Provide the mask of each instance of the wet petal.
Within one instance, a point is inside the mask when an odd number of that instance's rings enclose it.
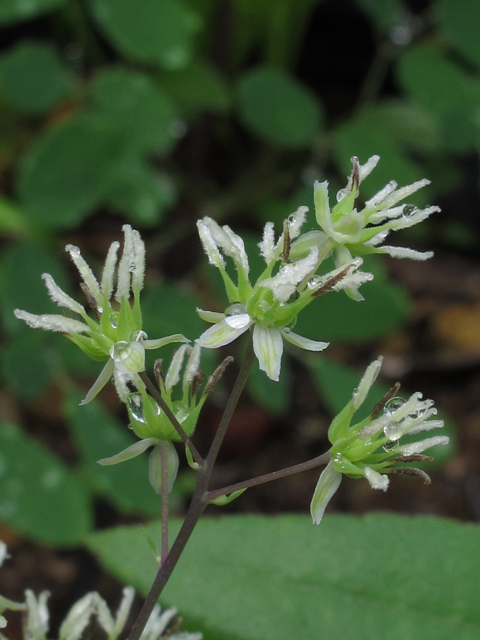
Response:
[[[255,324],[253,332],[253,345],[255,354],[259,362],[260,369],[266,372],[267,376],[274,381],[278,381],[281,367],[281,359],[283,351],[283,343],[281,330],[275,329],[269,329],[258,324]]]
[[[228,344],[247,331],[252,322],[250,317],[248,315],[248,321],[247,323],[240,321],[240,326],[232,326],[225,317],[221,322],[214,325],[204,332],[196,341],[201,347],[208,348],[217,348]],[[240,316],[233,316],[230,318],[238,317]]]
[[[306,338],[295,333],[286,328],[281,331],[283,337],[292,344],[303,349],[310,351],[316,351],[314,352],[322,351],[329,346],[329,342],[316,341]]]
[[[365,467],[365,475],[370,485],[373,489],[377,489],[385,491],[387,490],[389,484],[389,480],[387,475],[381,474],[374,470],[369,467]]]
[[[189,343],[191,341],[181,334],[174,334],[163,338],[151,340],[145,340],[141,342],[142,346],[147,350],[154,350],[175,342]]]
[[[47,314],[37,315],[18,309],[14,310],[14,315],[19,319],[23,320],[31,327],[40,329],[68,334],[76,334],[86,332],[90,332],[90,328],[84,323],[74,319],[68,318],[62,315],[52,314]]]
[[[113,290],[113,285],[114,273],[117,262],[117,253],[120,246],[119,242],[115,241],[110,245],[104,265],[101,281],[101,289],[103,294],[107,300],[110,300]]]
[[[353,394],[353,405],[356,410],[362,405],[378,375],[383,362],[383,356],[379,356],[377,360],[373,361],[367,368],[357,388]]]
[[[56,283],[51,275],[45,272],[42,276],[50,296],[52,300],[62,307],[70,309],[72,311],[81,315],[85,314],[84,307],[61,289]]]
[[[216,312],[201,309],[196,307],[196,311],[200,318],[205,321],[211,323],[217,323],[222,321],[225,317],[224,313]]]

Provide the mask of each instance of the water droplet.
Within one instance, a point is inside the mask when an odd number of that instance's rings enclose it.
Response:
[[[319,287],[322,283],[322,277],[317,275],[318,276],[313,276],[308,280],[307,287],[310,289],[315,289]]]
[[[116,311],[110,313],[110,325],[115,329],[117,328],[118,316],[119,316],[118,312],[114,312]]]
[[[340,453],[335,454],[334,463],[336,463],[336,465],[340,467],[340,470],[344,470],[346,467],[345,463],[344,463],[342,454]]]
[[[127,427],[128,429],[133,430],[133,426],[130,424],[128,424]]]
[[[186,420],[189,415],[189,408],[187,404],[182,402],[180,402],[176,405],[175,410],[175,416],[179,422],[181,424]]]
[[[402,213],[402,217],[407,218],[411,217],[418,209],[415,205],[405,205],[403,208]]]
[[[290,227],[294,226],[295,225],[297,220],[297,216],[296,213],[292,213],[288,218],[287,220]]]
[[[127,397],[127,402],[126,400],[127,407],[132,417],[137,421],[141,423],[145,423],[145,419],[143,413],[143,402],[141,394],[137,392],[131,392]]]
[[[388,453],[389,453],[396,450],[399,445],[398,440],[390,440],[383,445],[383,450]]]
[[[340,202],[345,196],[347,192],[347,190],[346,189],[342,189],[337,192],[336,197],[337,202]]]
[[[264,313],[269,310],[270,306],[266,300],[260,300],[256,303],[255,307],[257,311],[264,312]]]
[[[384,428],[384,433],[387,438],[391,441],[397,441],[403,436],[403,431],[401,423],[397,422],[389,422]]]
[[[246,306],[240,303],[234,303],[228,307],[225,311],[225,316],[229,317],[232,316],[244,314],[246,313]]]
[[[400,397],[394,397],[389,400],[385,405],[384,410],[385,415],[391,416],[399,409],[405,404],[405,400]]]
[[[142,330],[137,330],[132,333],[131,339],[134,341],[141,341],[148,340],[148,336],[146,332]]]

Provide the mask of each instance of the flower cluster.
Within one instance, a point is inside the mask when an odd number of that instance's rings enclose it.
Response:
[[[320,255],[325,256],[332,252],[337,267],[351,263],[353,256],[376,253],[389,255],[396,258],[408,258],[418,260],[425,260],[433,256],[432,252],[419,252],[412,249],[382,244],[390,232],[408,228],[421,222],[440,209],[436,206],[430,206],[422,210],[412,205],[400,203],[417,191],[430,183],[426,178],[401,188],[393,180],[366,202],[364,208],[360,210],[355,209],[355,202],[359,194],[359,185],[375,168],[380,158],[375,154],[364,165],[360,165],[358,157],[352,157],[353,168],[346,187],[337,192],[337,203],[331,210],[329,202],[328,182],[315,182],[314,191],[315,215],[321,230],[314,230],[305,234],[292,245],[291,256],[298,259],[310,252],[313,247],[317,247]],[[364,300],[356,288],[346,289],[349,296],[356,300]]]
[[[94,360],[107,361],[97,380],[81,404],[89,403],[109,381],[113,375],[118,394],[124,402],[129,392],[128,381],[138,385],[138,373],[145,369],[145,349],[156,349],[173,342],[189,342],[184,336],[178,334],[150,341],[142,328],[142,317],[140,305],[140,293],[143,287],[145,268],[145,247],[139,233],[126,224],[123,228],[125,238],[123,253],[117,267],[118,242],[112,242],[107,255],[100,283],[82,256],[78,247],[67,244],[66,249],[83,279],[82,288],[95,315],[95,320],[88,316],[84,307],[60,288],[49,273],[42,275],[51,298],[61,307],[68,309],[81,317],[81,321],[61,315],[51,314],[35,315],[23,310],[15,309],[15,315],[32,327],[63,333]],[[111,300],[114,290],[116,274],[115,309]],[[133,303],[129,302],[133,295]]]
[[[443,420],[433,419],[437,413],[432,400],[422,400],[422,394],[417,392],[406,401],[394,395],[400,385],[395,386],[380,403],[376,405],[371,415],[364,420],[351,426],[353,416],[363,403],[380,370],[382,363],[382,356],[369,365],[351,399],[330,425],[328,435],[331,446],[330,453],[331,459],[318,481],[311,504],[311,512],[314,523],[320,524],[327,504],[340,485],[343,474],[353,478],[366,477],[372,488],[386,491],[389,484],[388,473],[400,473],[422,477],[427,484],[431,480],[423,470],[409,466],[411,463],[432,460],[430,456],[424,456],[423,452],[435,446],[448,444],[449,440],[448,436],[438,435],[417,441],[400,444],[400,438],[443,427]]]
[[[107,604],[97,592],[89,592],[73,605],[61,625],[59,631],[59,640],[80,640],[92,617],[95,616],[99,625],[106,634],[108,640],[116,640],[123,632],[129,616],[135,593],[133,587],[125,587],[123,591],[123,598],[114,617]],[[46,640],[49,627],[48,591],[42,591],[38,597],[30,590],[25,590],[25,603],[16,603],[0,596],[0,611],[8,610],[22,610],[26,611],[24,627],[24,640]],[[203,636],[201,633],[174,632],[172,636],[171,624],[177,614],[177,609],[173,607],[162,612],[160,607],[157,603],[141,635],[141,640],[160,640],[165,637],[171,640],[202,640]],[[6,555],[6,545],[0,540],[0,567]],[[0,615],[0,628],[5,628],[7,623],[4,617]],[[0,633],[1,640],[7,640],[5,636]]]

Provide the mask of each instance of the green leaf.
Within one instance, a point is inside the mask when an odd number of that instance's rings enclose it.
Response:
[[[478,38],[480,31],[480,6],[477,0],[441,0],[434,5],[442,33],[457,50],[461,53],[470,61],[480,67],[480,50],[478,44]]]
[[[176,197],[175,186],[168,176],[160,172],[156,172],[148,167],[146,163],[133,156],[126,156],[114,176],[114,183],[106,199],[107,204],[115,211],[122,213],[134,224],[144,226],[158,223],[166,210],[174,204]]]
[[[237,105],[240,116],[246,126],[259,136],[277,145],[295,148],[311,145],[320,129],[322,114],[320,104],[316,99],[306,88],[291,77],[274,68],[260,66],[249,72],[242,77],[237,88]]]
[[[186,5],[178,0],[142,0],[141,4],[125,0],[91,0],[93,14],[109,39],[123,54],[135,60],[156,63],[167,69],[178,69],[187,65],[192,55],[193,37],[200,25],[199,16]]]
[[[388,34],[389,31],[399,23],[401,19],[405,17],[405,7],[397,0],[358,0],[358,3],[371,19],[380,32]]]
[[[325,294],[312,302],[300,312],[294,331],[313,340],[331,341],[344,343],[359,342],[375,339],[387,335],[404,324],[409,314],[409,300],[405,291],[399,286],[382,278],[380,270],[374,271],[380,261],[370,259],[374,256],[369,256],[364,262],[363,271],[374,272],[374,280],[362,286],[360,291],[365,298],[363,302],[356,302],[347,297],[343,291]]]
[[[172,95],[184,112],[194,112],[209,111],[215,113],[223,113],[227,111],[230,105],[230,95],[224,79],[216,70],[200,60],[192,60],[186,68],[173,71],[164,71],[158,75],[159,82],[163,89]]]
[[[13,391],[17,396],[25,400],[32,400],[38,397],[51,383],[58,370],[56,366],[56,350],[58,338],[41,331],[31,330],[25,336],[23,333],[6,344],[3,348],[0,355],[2,377],[9,389]]]
[[[52,45],[29,42],[21,42],[9,50],[0,63],[0,87],[7,100],[16,108],[27,115],[40,115],[47,111],[66,95],[71,88],[72,84],[68,71],[64,66],[55,49]]]
[[[257,361],[253,366],[248,379],[248,390],[253,399],[261,406],[272,414],[279,415],[285,414],[289,409],[291,401],[290,384],[291,386],[291,375],[289,363],[285,354],[282,359],[281,375],[279,381],[275,382],[269,379],[264,372],[259,369]]]
[[[29,19],[35,16],[52,10],[64,4],[67,0],[31,0],[24,2],[17,0],[2,0],[0,3],[0,22],[7,24]]]
[[[129,143],[132,149],[138,151],[164,152],[171,147],[175,140],[172,130],[172,125],[175,115],[175,108],[170,98],[162,91],[156,85],[147,75],[120,68],[103,70],[95,79],[90,89],[89,95],[93,108],[121,133]]]
[[[462,71],[461,68],[433,49],[426,46],[419,46],[410,50],[399,58],[397,70],[400,82],[409,96],[430,114],[436,117],[440,117],[450,112],[458,112],[467,113],[477,110],[480,102],[480,83]]]
[[[50,299],[44,282],[41,277],[42,272],[51,274],[59,286],[64,290],[69,291],[68,281],[58,256],[58,252],[51,253],[37,245],[26,243],[17,243],[8,247],[1,257],[0,266],[2,276],[0,280],[0,293],[2,301],[0,308],[2,320],[4,328],[9,334],[23,336],[29,335],[34,332],[24,322],[17,319],[13,314],[14,309],[18,308],[35,314],[48,313],[61,313],[57,305]],[[39,335],[48,335],[43,331],[34,331]]]
[[[112,175],[124,150],[124,142],[116,131],[105,120],[79,116],[43,133],[28,152],[21,168],[18,189],[22,203],[32,218],[39,223],[60,228],[70,228],[82,222],[102,200],[111,187]]]
[[[27,225],[24,213],[16,204],[6,198],[0,197],[0,231],[5,234],[9,235],[20,234],[26,232]]]
[[[382,514],[359,518],[344,516],[327,516],[319,527],[313,526],[309,517],[287,516],[272,518],[250,516],[207,519],[200,521],[165,591],[163,602],[177,605],[183,615],[194,617],[216,631],[223,640],[238,638],[246,640],[309,640],[315,638],[340,638],[400,640],[416,637],[426,640],[476,640],[480,633],[480,611],[477,603],[480,586],[480,530],[478,526],[428,517],[408,517]],[[88,545],[106,567],[124,582],[133,585],[146,595],[158,567],[142,534],[136,527],[121,527],[88,536]],[[155,541],[160,539],[160,524],[148,528]]]
[[[121,424],[105,411],[98,401],[82,406],[78,406],[82,397],[76,392],[69,395],[65,404],[65,408],[73,436],[81,452],[83,463],[82,474],[94,491],[106,497],[122,512],[137,512],[152,516],[158,514],[158,499],[149,483],[148,474],[148,455],[140,456],[118,466],[104,467],[97,464],[98,460],[115,455],[137,441],[128,431],[126,426]]]
[[[91,517],[87,497],[74,477],[60,460],[40,444],[26,437],[17,426],[3,423],[0,427],[0,518],[19,532],[44,543],[66,546],[77,544],[82,540],[91,527]]]

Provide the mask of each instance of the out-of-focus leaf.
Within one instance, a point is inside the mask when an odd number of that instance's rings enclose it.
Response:
[[[395,132],[394,125],[385,117],[378,117],[377,110],[372,110],[352,120],[346,122],[339,127],[336,132],[336,152],[339,166],[346,176],[350,174],[352,165],[350,159],[353,155],[357,156],[362,164],[375,154],[380,156],[380,161],[374,171],[361,183],[361,191],[362,199],[367,199],[372,196],[393,179],[401,186],[409,184],[426,177],[414,161],[406,154],[404,149],[395,138]],[[426,204],[427,198],[424,189],[414,194],[414,203],[420,206]]]
[[[19,178],[19,194],[26,211],[37,223],[62,228],[70,228],[80,223],[103,199],[110,189],[112,182],[112,175],[122,157],[125,142],[113,128],[104,120],[81,116],[72,119],[50,130],[45,131],[37,140],[24,159]]]
[[[20,111],[29,115],[40,115],[48,110],[64,97],[71,87],[71,79],[67,70],[62,63],[54,47],[50,45],[30,42],[21,42],[14,47],[10,49],[0,62],[0,89],[8,101]]]
[[[399,0],[358,0],[359,4],[362,8],[372,20],[380,32],[387,33],[404,17],[405,12],[405,8]]]
[[[288,360],[284,353],[282,360],[281,373],[279,381],[275,382],[269,379],[265,373],[259,369],[258,363],[254,363],[248,379],[248,390],[253,399],[266,410],[273,414],[282,415],[288,411],[291,401],[291,395],[290,391],[291,379],[290,368]]]
[[[152,171],[145,163],[132,156],[127,156],[119,166],[115,176],[115,180],[111,190],[106,199],[107,203],[115,210],[126,215],[128,219],[137,225],[152,225],[158,223],[166,209],[172,206],[175,201],[176,195],[175,187],[172,181],[164,174]]]
[[[175,139],[172,133],[172,122],[175,116],[175,108],[170,98],[162,91],[156,85],[147,75],[118,68],[104,71],[96,77],[90,89],[90,99],[96,111],[107,119],[111,125],[117,127],[134,150],[143,151],[149,151],[157,153],[165,151],[172,145]]]
[[[7,24],[29,19],[35,16],[52,10],[64,4],[67,0],[28,0],[27,2],[20,0],[2,0],[0,3],[0,22]]]
[[[178,69],[187,65],[192,55],[193,37],[200,25],[199,16],[180,0],[143,0],[139,3],[128,0],[90,0],[94,16],[110,40],[125,55],[135,60],[156,63],[167,69]]]
[[[15,234],[20,233],[26,230],[27,224],[24,213],[18,206],[6,198],[0,197],[0,231],[5,234]]]
[[[158,77],[160,86],[170,94],[182,108],[182,111],[193,112],[208,111],[216,113],[224,113],[230,107],[230,97],[228,89],[224,80],[218,72],[200,60],[192,60],[188,66],[180,70],[160,73]]]
[[[126,424],[122,425],[104,410],[100,403],[96,401],[84,406],[79,406],[81,396],[76,392],[70,394],[65,404],[65,408],[72,434],[81,452],[83,463],[82,474],[93,490],[111,500],[117,508],[124,512],[138,512],[152,516],[158,514],[158,498],[150,485],[148,477],[148,453],[117,465],[104,467],[97,464],[98,460],[115,455],[138,440],[129,434]]]
[[[379,260],[373,260],[370,255],[361,269],[374,273],[374,280],[363,285],[360,290],[365,299],[361,302],[356,302],[350,299],[343,291],[332,293],[328,293],[315,300],[302,310],[298,317],[298,321],[294,331],[314,340],[333,341],[339,343],[359,342],[376,339],[388,334],[402,326],[408,316],[409,310],[409,300],[404,290],[393,282],[387,282],[381,276],[381,272],[373,272]]]
[[[345,516],[327,516],[319,527],[312,526],[309,515],[270,518],[250,516],[204,519],[200,521],[162,597],[163,602],[181,604],[182,614],[196,618],[215,630],[223,640],[238,638],[246,640],[310,640],[320,638],[339,638],[404,640],[413,637],[430,640],[476,640],[480,632],[478,593],[480,589],[479,526],[427,517],[408,517],[385,514],[356,518]],[[147,543],[137,527],[122,527],[89,535],[89,548],[99,556],[104,566],[127,584],[132,584],[144,594],[148,592],[158,568]],[[159,545],[161,527],[155,523],[147,531]]]
[[[315,137],[319,132],[322,115],[319,101],[303,86],[291,77],[274,68],[264,67],[258,67],[243,76],[238,84],[237,93],[237,107],[244,124],[259,136],[277,145],[295,148],[306,146],[313,143]]]
[[[452,111],[468,112],[480,106],[480,83],[463,72],[461,68],[433,49],[426,46],[420,46],[412,49],[399,58],[397,71],[401,84],[414,101],[432,115],[438,117]]]
[[[479,44],[480,22],[480,6],[477,0],[440,0],[434,6],[442,33],[458,51],[462,53],[467,59],[480,67],[480,51]]]
[[[362,376],[363,372],[323,356],[319,358],[310,358],[308,361],[314,382],[321,396],[333,417],[339,413],[351,399],[354,390],[358,385]],[[444,420],[444,427],[434,433],[441,435],[447,435],[451,438],[449,444],[433,447],[427,453],[435,458],[434,462],[429,462],[422,465],[416,463],[411,466],[421,466],[427,472],[435,466],[443,465],[454,455],[458,448],[456,430],[450,419],[439,411],[437,418]],[[382,399],[391,387],[377,379],[364,403],[355,414],[353,423],[357,423],[365,418],[372,412],[374,405]],[[423,439],[418,434],[413,436],[402,437],[402,443]],[[410,396],[409,392],[402,389],[397,395],[406,399]]]
[[[30,333],[16,337],[3,346],[0,357],[2,372],[2,377],[8,388],[21,398],[25,400],[32,400],[38,397],[51,383],[55,373],[57,364],[56,345],[52,339],[54,337],[42,331],[29,329]]]
[[[24,435],[18,427],[5,423],[0,425],[0,518],[21,533],[41,542],[65,546],[77,544],[82,540],[91,527],[91,519],[88,499],[78,482],[59,459],[42,446]]]
[[[68,290],[68,282],[59,259],[37,245],[26,243],[19,243],[10,246],[3,254],[1,260],[1,272],[0,289],[2,302],[0,308],[4,329],[11,334],[23,336],[29,335],[34,331],[13,315],[14,309],[19,308],[35,314],[48,313],[61,313],[57,305],[49,298],[45,284],[41,277],[41,273],[50,273],[56,281],[64,290]],[[34,330],[39,335],[45,335],[45,332]]]

